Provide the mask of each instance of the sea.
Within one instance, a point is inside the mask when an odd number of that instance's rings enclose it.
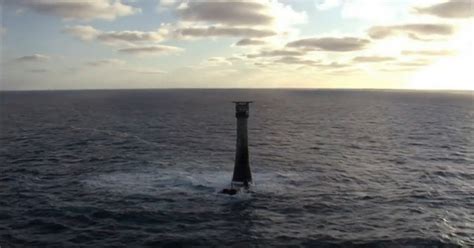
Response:
[[[101,90],[0,92],[0,248],[19,247],[474,247],[474,91],[323,90],[261,89],[172,89],[166,90]],[[227,196],[218,192],[230,185],[234,163],[236,135],[235,101],[251,101],[248,136],[253,185],[249,191]]]

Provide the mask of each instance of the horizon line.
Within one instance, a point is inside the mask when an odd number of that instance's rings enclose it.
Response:
[[[37,92],[46,91],[101,91],[124,90],[343,90],[366,91],[431,91],[438,92],[442,91],[459,92],[470,92],[474,93],[474,89],[436,89],[414,88],[337,88],[323,87],[319,88],[293,87],[267,87],[257,88],[223,87],[164,87],[162,88],[83,88],[61,89],[7,89],[5,90],[0,88],[0,92],[24,92],[39,91]]]

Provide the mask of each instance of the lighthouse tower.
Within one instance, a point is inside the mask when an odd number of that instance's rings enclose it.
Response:
[[[248,137],[248,127],[247,122],[249,115],[249,107],[250,101],[237,101],[235,102],[237,124],[237,128],[235,162],[233,176],[231,186],[233,188],[239,188],[243,186],[247,188],[252,181],[252,177],[249,162]]]

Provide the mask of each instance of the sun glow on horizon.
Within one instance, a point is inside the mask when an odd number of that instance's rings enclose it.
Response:
[[[474,90],[474,74],[472,68],[474,64],[474,47],[472,33],[474,30],[474,22],[472,21],[461,30],[457,36],[451,43],[453,48],[455,48],[459,51],[455,57],[443,57],[433,64],[415,73],[410,79],[408,84],[408,88],[417,89],[450,90]]]

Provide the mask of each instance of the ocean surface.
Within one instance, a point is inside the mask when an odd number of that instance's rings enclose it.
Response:
[[[0,247],[3,247],[347,247],[474,247],[474,92],[366,91],[334,90],[98,90],[92,91],[0,92]],[[251,193],[241,193],[233,196],[218,194],[220,190],[229,185],[232,175],[235,146],[235,120],[233,100],[252,100],[249,122],[249,145],[254,184]]]

